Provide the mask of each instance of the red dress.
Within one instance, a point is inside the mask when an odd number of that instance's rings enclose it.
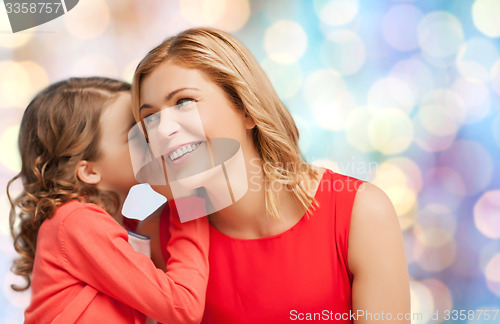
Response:
[[[302,217],[296,225],[281,234],[258,239],[239,239],[228,237],[210,225],[209,274],[205,312],[202,323],[270,323],[275,324],[301,321],[338,320],[344,318],[343,322],[352,323],[350,319],[352,275],[348,269],[347,257],[350,217],[356,192],[362,181],[326,170],[315,195],[320,207],[307,217]]]

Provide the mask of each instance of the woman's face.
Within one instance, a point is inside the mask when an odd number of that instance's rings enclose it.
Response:
[[[163,156],[165,162],[169,180],[178,179],[199,173],[213,167],[209,143],[212,138],[228,138],[238,141],[244,152],[249,145],[253,146],[249,130],[254,126],[252,119],[247,117],[230,102],[221,88],[214,83],[201,71],[194,69],[189,69],[170,62],[166,62],[160,65],[144,78],[140,87],[139,115],[145,124],[152,153],[157,158]]]

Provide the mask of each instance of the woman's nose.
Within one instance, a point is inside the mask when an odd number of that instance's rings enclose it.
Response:
[[[181,127],[175,115],[177,115],[169,110],[172,110],[167,108],[167,109],[162,110],[160,113],[160,123],[158,127],[158,134],[164,138],[170,138],[176,134],[180,129]]]

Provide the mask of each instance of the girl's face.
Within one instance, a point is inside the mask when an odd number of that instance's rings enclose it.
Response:
[[[128,137],[128,132],[134,121],[131,108],[131,95],[127,91],[119,94],[115,101],[102,112],[100,119],[101,134],[100,141],[100,158],[94,162],[95,168],[99,171],[101,178],[99,185],[101,189],[111,190],[121,194],[126,194],[133,185],[137,184],[135,179],[129,154]]]
[[[163,156],[165,161],[169,180],[182,178],[201,172],[210,168],[210,147],[207,142],[214,138],[230,138],[240,143],[247,160],[251,158],[248,154],[253,145],[249,130],[255,125],[249,116],[247,117],[228,100],[223,90],[214,83],[201,71],[194,69],[189,69],[170,62],[165,62],[160,65],[144,78],[140,87],[141,99],[139,105],[139,114],[145,125],[148,134],[151,151],[156,158]]]

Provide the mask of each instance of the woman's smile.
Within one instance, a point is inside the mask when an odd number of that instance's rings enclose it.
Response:
[[[200,142],[202,141],[185,144],[180,145],[174,148],[169,150],[165,155],[169,156],[170,162],[174,165],[178,165],[182,163],[190,157],[195,150],[197,150],[199,146],[202,142]]]

